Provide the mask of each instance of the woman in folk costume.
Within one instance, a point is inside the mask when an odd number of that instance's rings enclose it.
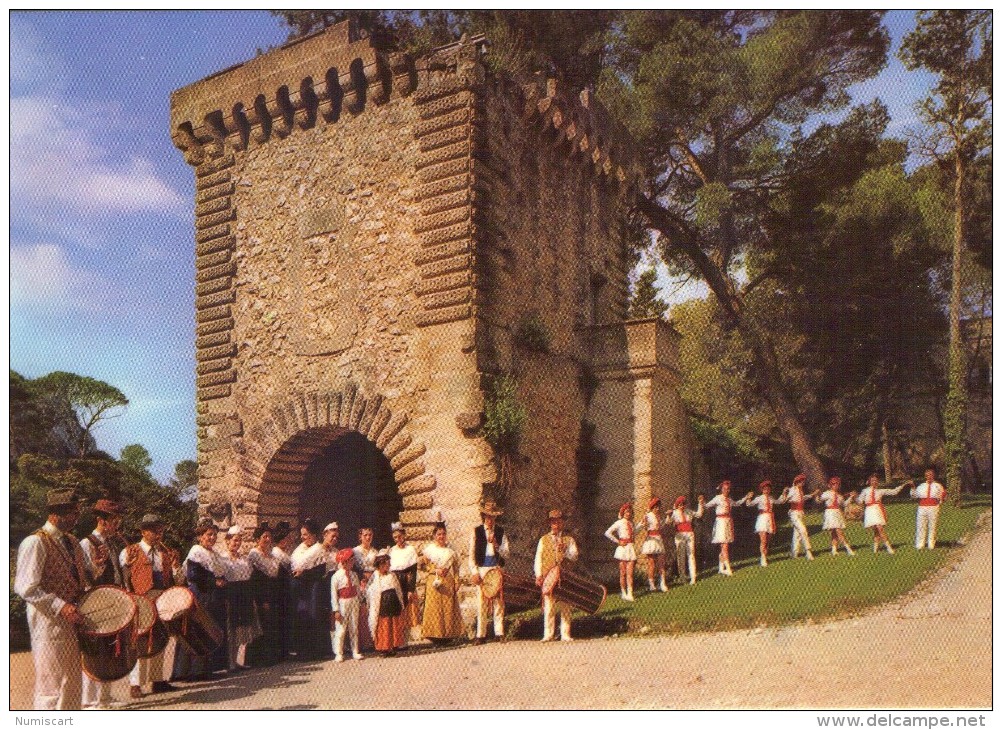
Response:
[[[374,565],[376,570],[370,578],[367,590],[370,627],[374,627],[373,634],[375,648],[385,656],[393,656],[397,650],[406,647],[406,628],[403,613],[403,593],[397,576],[390,572],[390,556],[381,553],[375,560]]]
[[[458,583],[459,559],[455,551],[447,545],[447,534],[444,522],[439,522],[434,529],[434,542],[428,544],[421,553],[427,572],[422,629],[423,636],[434,641],[444,641],[464,635],[465,631],[458,598]]]
[[[281,624],[281,644],[278,652],[280,660],[284,659],[291,651],[295,626],[294,615],[294,602],[291,569],[291,554],[299,541],[299,531],[292,528],[288,521],[279,521],[274,527],[272,555],[279,561],[279,575],[278,614]]]
[[[362,527],[358,532],[359,544],[353,549],[354,555],[354,569],[359,578],[362,589],[362,595],[361,599],[363,603],[359,623],[360,643],[364,651],[373,648],[373,637],[368,619],[369,611],[366,605],[368,598],[367,590],[368,582],[375,570],[374,561],[378,554],[378,550],[373,545],[373,530],[369,527]]]
[[[226,583],[225,591],[227,608],[226,630],[228,639],[228,667],[230,671],[246,670],[246,658],[247,646],[263,633],[258,615],[254,603],[253,585],[251,581],[253,569],[248,557],[241,555],[242,541],[242,529],[235,524],[226,532],[223,549],[219,552],[223,560]]]
[[[774,511],[775,500],[771,497],[771,481],[765,480],[759,484],[760,495],[747,502],[746,506],[758,509],[758,515],[755,524],[755,532],[759,535],[760,558],[760,565],[765,568],[768,564],[768,556],[769,542],[771,535],[775,534],[776,526]]]
[[[829,530],[831,535],[831,550],[833,555],[837,555],[838,543],[842,544],[849,555],[855,554],[845,537],[844,532],[846,525],[843,511],[843,507],[847,499],[839,492],[841,481],[839,477],[834,476],[829,479],[828,488],[815,499],[825,505],[822,529]],[[856,495],[850,494],[848,498],[850,500]]]
[[[667,591],[665,568],[665,548],[662,533],[662,520],[660,514],[660,499],[654,498],[650,500],[648,509],[642,521],[636,524],[637,529],[645,529],[646,535],[641,547],[641,554],[646,556],[649,588],[652,592],[656,590],[655,583],[655,573],[660,574],[660,590],[663,592]]]
[[[280,593],[282,586],[280,575],[282,561],[274,554],[273,529],[265,522],[255,529],[253,536],[256,544],[248,553],[247,559],[251,566],[250,590],[260,621],[262,634],[248,646],[246,661],[250,666],[269,666],[279,661],[281,648],[281,623],[283,618]]]
[[[675,539],[677,567],[680,580],[684,577],[687,568],[690,585],[694,584],[696,580],[695,533],[693,529],[692,520],[702,518],[704,511],[704,499],[701,494],[698,498],[698,509],[694,512],[686,507],[687,497],[681,494],[674,502],[674,508],[671,514],[671,520],[675,527]]]
[[[349,639],[353,659],[362,661],[363,657],[359,649],[359,613],[361,602],[361,588],[359,579],[353,568],[354,553],[349,547],[337,551],[335,557],[339,567],[331,577],[331,598],[332,624],[331,639],[336,662],[344,662],[344,643],[346,633]]]
[[[391,526],[394,545],[389,548],[388,553],[390,557],[390,569],[397,577],[404,595],[406,623],[409,629],[420,625],[417,588],[417,572],[419,556],[416,549],[406,541],[406,532],[401,522],[393,522]]]
[[[819,494],[818,490],[806,495],[803,488],[806,481],[806,475],[800,474],[794,478],[792,485],[785,490],[776,503],[789,503],[788,517],[792,528],[791,557],[798,558],[801,545],[805,550],[806,556],[809,561],[814,559],[808,531],[804,519],[804,507],[806,499],[815,497]]]
[[[740,500],[735,501],[730,498],[731,481],[725,479],[718,487],[719,492],[713,499],[705,503],[705,507],[714,507],[716,517],[713,529],[712,542],[720,546],[718,569],[719,574],[731,576],[733,572],[729,560],[729,546],[734,540],[733,518],[731,512],[733,507],[745,504],[748,500],[748,494]]]
[[[329,603],[323,599],[327,593],[322,586],[326,569],[326,554],[319,540],[321,535],[319,526],[315,520],[308,518],[301,523],[300,534],[302,542],[292,553],[290,566],[292,575],[295,625],[291,650],[295,653],[298,660],[315,660],[326,654],[330,645],[329,628]]]
[[[884,528],[887,523],[885,510],[882,501],[885,496],[889,495],[896,496],[907,486],[915,487],[912,480],[892,489],[879,489],[880,478],[875,473],[869,477],[867,486],[857,497],[857,503],[864,505],[864,527],[873,530],[873,547],[874,553],[878,552],[881,540],[885,545],[887,552],[891,554],[895,552],[887,536]]]
[[[636,553],[634,545],[634,536],[633,513],[632,505],[626,503],[621,506],[617,521],[612,524],[605,533],[606,538],[617,544],[614,556],[619,565],[619,575],[621,591],[621,598],[626,601],[634,601],[633,592],[633,572],[636,559]]]
[[[206,519],[199,522],[195,529],[196,544],[192,546],[184,563],[185,573],[188,585],[199,605],[206,611],[222,630],[226,628],[225,573],[225,566],[221,557],[214,549],[219,530],[211,520]],[[190,677],[195,680],[211,679],[212,672],[226,668],[227,662],[226,647],[225,643],[207,657],[192,656],[185,651],[185,655],[190,663]]]

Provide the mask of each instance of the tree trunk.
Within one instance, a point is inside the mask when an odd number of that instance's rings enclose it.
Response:
[[[893,477],[892,451],[891,444],[890,435],[886,420],[883,420],[881,424],[882,446],[882,451],[884,466],[884,481],[889,484]]]
[[[753,319],[745,314],[742,301],[729,277],[709,258],[688,229],[673,219],[671,215],[656,202],[643,195],[638,195],[637,202],[638,208],[653,228],[663,235],[692,261],[715,296],[730,320],[737,328],[753,355],[755,378],[783,433],[787,436],[796,462],[807,478],[807,486],[811,490],[824,487],[826,480],[824,468],[815,452],[812,440],[804,427],[782,380],[780,365],[766,334],[760,331]]]
[[[965,236],[965,206],[963,196],[967,163],[958,144],[954,149],[955,161],[954,202],[955,212],[951,286],[949,313],[949,359],[947,400],[944,417],[946,444],[946,487],[955,499],[959,499],[963,488],[962,477],[964,466],[966,446],[965,426],[967,411],[967,396],[965,346],[961,324],[961,315],[963,299],[963,259]]]

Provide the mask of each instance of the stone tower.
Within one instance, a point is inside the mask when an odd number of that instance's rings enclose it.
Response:
[[[623,501],[634,501],[641,515],[651,493],[666,499],[689,490],[689,439],[674,369],[677,334],[658,320],[625,321],[628,297],[625,215],[635,175],[627,137],[587,93],[570,93],[549,79],[523,86],[492,76],[484,66],[482,41],[462,41],[417,59],[384,50],[344,22],[176,91],[171,100],[171,136],[195,170],[196,342],[199,496],[202,512],[249,528],[264,520],[337,519],[344,544],[354,544],[354,528],[370,523],[379,546],[389,543],[389,522],[401,519],[413,541],[428,537],[439,512],[450,530],[450,542],[464,554],[484,496],[503,496],[515,570],[530,571],[535,540],[545,529],[546,510],[562,506],[591,571],[606,575],[613,548],[600,536]],[[497,495],[497,460],[481,429],[492,382],[501,373],[513,374],[528,420],[514,462],[517,480],[507,493]]]

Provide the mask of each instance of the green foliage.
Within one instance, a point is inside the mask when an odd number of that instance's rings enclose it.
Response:
[[[632,288],[630,303],[630,317],[634,319],[651,318],[665,319],[669,308],[667,304],[659,298],[660,291],[656,284],[658,274],[655,266],[650,266],[639,274]]]
[[[120,453],[120,462],[123,467],[144,476],[149,476],[149,470],[153,463],[152,458],[146,448],[138,444],[124,446]]]
[[[731,461],[741,460],[753,463],[765,461],[766,455],[758,446],[754,437],[746,432],[736,428],[719,424],[697,417],[690,417],[689,423],[694,437],[702,446],[719,448],[732,455]]]
[[[495,378],[487,395],[484,410],[485,420],[483,430],[488,443],[499,453],[512,454],[517,452],[518,446],[527,418],[526,412],[518,398],[518,387],[516,379],[510,374]]]
[[[533,314],[520,322],[515,332],[514,341],[516,345],[531,351],[543,353],[549,352],[551,344],[551,335],[545,324],[537,315]]]
[[[128,400],[122,392],[113,386],[96,379],[71,373],[56,371],[36,380],[34,385],[39,391],[69,403],[76,415],[82,432],[79,442],[79,455],[84,457],[89,449],[92,430],[100,421],[121,415],[121,409],[128,405]]]

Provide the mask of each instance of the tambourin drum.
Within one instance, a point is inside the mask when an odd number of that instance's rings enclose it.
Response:
[[[169,633],[177,638],[191,654],[201,657],[208,656],[222,645],[224,638],[223,632],[213,619],[197,601],[191,591],[187,588],[176,586],[166,590],[156,599],[156,609],[161,619],[166,625]]]
[[[118,680],[128,675],[137,662],[135,639],[137,608],[132,596],[123,589],[113,586],[100,586],[86,593],[79,602],[78,611],[83,619],[77,627],[77,634],[82,657],[83,671],[92,679],[105,682]]]
[[[556,600],[564,602],[591,615],[598,611],[607,596],[605,587],[588,577],[559,566],[554,566],[545,576],[542,588],[543,595],[552,594]]]
[[[136,634],[136,650],[138,658],[147,658],[155,656],[164,651],[169,640],[169,633],[166,626],[159,617],[154,601],[162,591],[157,591],[155,596],[153,590],[144,595],[132,595],[137,607]]]
[[[503,576],[501,568],[493,567],[481,577],[481,589],[485,598],[492,599],[499,595],[501,591],[503,582]]]
[[[504,596],[506,607],[513,609],[538,607],[541,599],[541,591],[533,579],[503,571],[503,578]]]

